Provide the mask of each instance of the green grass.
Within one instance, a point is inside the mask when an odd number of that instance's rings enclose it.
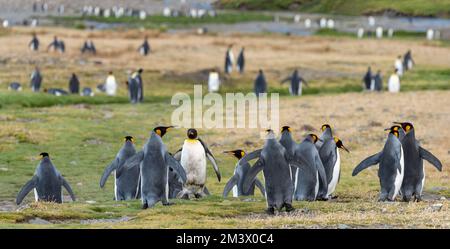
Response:
[[[448,17],[450,14],[450,0],[398,0],[394,1],[388,0],[294,0],[234,0],[220,0],[218,5],[227,9],[272,10],[297,10],[303,12],[323,13],[349,15],[359,15],[378,12],[390,9],[406,15],[417,16],[437,16]]]
[[[56,23],[76,27],[81,29],[86,27],[81,21],[92,21],[104,23],[122,23],[134,26],[143,26],[147,28],[158,28],[162,27],[171,28],[184,27],[193,25],[217,23],[220,24],[229,24],[254,21],[268,21],[272,20],[272,16],[263,13],[241,12],[236,13],[220,13],[215,17],[206,16],[202,18],[192,18],[184,16],[174,17],[167,17],[160,15],[156,15],[148,16],[144,21],[137,17],[107,17],[109,18],[92,16],[78,17],[74,16],[70,17],[61,17],[53,16],[51,17]]]
[[[390,38],[387,36],[387,31],[386,29],[383,33],[384,39],[403,39],[415,40],[419,39],[420,40],[424,40],[426,36],[426,32],[412,31],[395,31],[393,36],[394,37]],[[344,37],[353,38],[357,39],[357,37],[355,32],[348,32],[338,31],[334,29],[322,28],[323,29],[318,29],[314,34],[314,35],[331,37],[339,37],[337,38]],[[369,37],[365,33],[364,39],[368,38],[369,39],[373,39],[375,36],[375,32],[373,32],[371,37]]]

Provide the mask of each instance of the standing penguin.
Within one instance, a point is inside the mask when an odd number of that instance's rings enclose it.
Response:
[[[238,56],[237,63],[237,69],[241,75],[244,71],[245,65],[245,61],[244,52],[245,48],[243,46]]]
[[[38,67],[35,67],[35,69],[31,75],[31,80],[30,85],[33,92],[39,92],[42,82],[42,76]]]
[[[32,39],[29,44],[29,48],[33,51],[38,51],[39,49],[39,41],[36,34],[34,32],[33,35]]]
[[[403,66],[402,57],[400,54],[395,61],[394,65],[397,72],[397,74],[400,78],[403,74],[404,69]]]
[[[289,157],[293,158],[297,144],[292,137],[291,131],[292,131],[291,127],[287,126],[283,126],[281,130],[281,135],[279,141],[279,143],[286,149],[286,153],[290,156]],[[297,169],[293,166],[291,166],[291,177],[293,176]],[[293,180],[295,179],[290,179]]]
[[[215,171],[218,180],[220,183],[221,175],[218,166],[212,153],[207,146],[198,136],[197,130],[192,128],[187,130],[187,137],[181,149],[175,154],[175,158],[180,158],[180,162],[186,172],[187,180],[183,190],[179,195],[181,198],[189,198],[193,195],[197,198],[203,197],[208,194],[205,186],[206,180],[206,156],[211,163]]]
[[[289,91],[292,96],[301,96],[302,94],[302,83],[306,83],[304,84],[307,85],[307,83],[300,75],[299,77],[298,71],[299,70],[295,69],[292,75],[282,80],[281,83],[282,84],[287,81],[290,81]]]
[[[116,79],[115,78],[112,71],[110,71],[107,76],[106,81],[104,85],[104,89],[107,95],[111,96],[115,96],[116,95],[117,87]]]
[[[80,83],[75,73],[73,73],[69,81],[69,92],[72,94],[79,94],[79,89]]]
[[[141,55],[146,56],[150,53],[151,49],[148,41],[148,37],[146,36],[143,43],[142,44],[139,48],[138,50]]]
[[[340,178],[341,160],[339,148],[344,150],[349,153],[349,150],[345,147],[340,139],[336,137],[332,139],[323,140],[325,141],[319,150],[319,155],[323,165],[327,179],[327,184],[322,184],[319,188],[319,194],[318,198],[323,200],[327,200],[331,198],[332,194],[335,190]],[[324,185],[327,185],[327,188],[323,188]]]
[[[184,183],[186,179],[186,175],[184,170],[178,161],[173,158],[167,150],[162,138],[172,126],[157,126],[151,133],[150,137],[144,146],[142,151],[139,152],[125,162],[126,169],[133,167],[140,166],[140,171],[138,188],[140,188],[141,198],[143,209],[154,206],[157,202],[161,201],[163,205],[170,205],[169,200],[169,172],[171,168],[179,173]]]
[[[226,52],[225,61],[225,66],[224,70],[226,74],[230,74],[232,71],[232,69],[234,61],[234,56],[231,49],[233,45],[229,45],[229,46]]]
[[[128,81],[126,82],[128,87],[129,98],[131,103],[134,104],[139,102],[139,84],[136,78],[129,77]]]
[[[425,159],[440,171],[442,171],[442,164],[439,159],[435,157],[432,153],[421,147],[415,137],[415,129],[411,122],[395,122],[396,124],[400,124],[405,133],[404,137],[401,141],[403,149],[404,155],[405,171],[401,189],[402,196],[404,201],[410,201],[413,195],[416,201],[420,201],[425,180],[425,169],[423,166],[423,159]]]
[[[132,77],[137,83],[137,91],[138,89],[137,98],[138,102],[143,102],[144,95],[143,94],[143,83],[141,75],[143,71],[143,69],[141,68],[134,73],[133,73]]]
[[[374,90],[379,92],[382,91],[383,85],[381,74],[381,72],[382,71],[378,70],[376,75],[375,75],[373,79],[374,81]]]
[[[378,176],[379,176],[381,188],[379,201],[394,201],[400,190],[405,172],[404,151],[401,143],[399,139],[399,131],[396,127],[392,127],[382,151],[363,160],[353,171],[352,176],[356,175],[361,171],[375,164],[379,164]]]
[[[371,67],[368,67],[368,69],[366,73],[363,78],[364,86],[364,90],[370,90],[372,78]]]
[[[106,167],[101,177],[100,182],[100,187],[103,188],[110,174],[114,171],[115,178],[114,187],[114,200],[119,201],[126,200],[130,200],[136,198],[139,194],[135,193],[139,191],[138,186],[138,180],[140,173],[140,168],[136,167],[124,168],[125,161],[130,158],[136,154],[134,143],[134,138],[131,136],[124,136],[124,144],[117,154],[115,159]]]
[[[61,203],[63,202],[63,198],[62,187],[64,187],[69,193],[72,200],[75,201],[75,196],[69,184],[65,179],[54,166],[51,161],[48,153],[44,152],[40,154],[41,160],[39,164],[36,169],[35,173],[31,180],[26,183],[22,188],[18,194],[16,200],[16,204],[18,205],[22,202],[24,198],[30,191],[34,189],[35,201],[41,201]]]
[[[395,69],[395,71],[390,77],[388,81],[388,91],[392,93],[396,93],[400,91],[400,79],[398,73],[398,69]]]
[[[51,49],[53,49],[53,51],[58,51],[60,46],[60,43],[57,37],[58,36],[54,36],[54,38],[52,42],[48,45],[47,50],[48,52]]]
[[[283,207],[288,212],[293,211],[292,200],[294,189],[291,179],[291,171],[289,165],[293,166],[300,167],[298,163],[293,160],[286,152],[285,148],[277,141],[274,132],[271,130],[267,130],[266,140],[263,148],[252,152],[243,157],[239,162],[240,165],[244,165],[249,161],[253,159],[258,159],[254,165],[250,169],[244,181],[243,188],[244,191],[248,191],[252,185],[255,178],[260,171],[263,171],[265,182],[267,208],[266,212],[269,214],[274,214],[276,208],[279,212]]]
[[[415,63],[413,59],[412,60],[411,50],[408,50],[406,54],[404,55],[403,60],[403,67],[405,71],[411,70],[413,66],[414,64],[415,66]]]
[[[298,168],[293,177],[294,181],[295,190],[294,195],[294,199],[300,201],[306,200],[307,201],[315,201],[319,193],[320,182],[323,184],[324,188],[327,188],[328,186],[326,178],[326,174],[318,151],[315,144],[319,138],[314,134],[310,134],[299,144],[298,144],[295,150],[294,158],[303,162],[302,167]]]
[[[257,97],[259,97],[259,95],[263,93],[267,93],[267,84],[263,71],[260,69],[254,83],[254,91]]]
[[[240,165],[238,160],[238,162],[235,167],[234,174],[232,177],[227,183],[224,189],[223,194],[224,199],[228,194],[231,189],[233,192],[233,197],[245,196],[254,195],[255,185],[259,188],[263,196],[265,196],[265,190],[263,185],[256,177],[247,192],[243,190],[243,184],[249,170],[251,168],[249,163],[247,163]],[[245,156],[245,152],[242,150],[236,150],[232,151],[225,151],[225,153],[235,156],[239,160]]]

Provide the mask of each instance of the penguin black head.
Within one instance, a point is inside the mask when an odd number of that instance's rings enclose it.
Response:
[[[287,126],[283,126],[281,130],[281,132],[282,132],[286,131],[291,132],[292,128],[291,130],[291,127]]]
[[[125,136],[124,139],[125,142],[129,141],[133,143],[134,143],[134,138],[131,136]]]
[[[198,134],[196,129],[192,128],[191,128],[189,129],[188,129],[187,133],[187,137],[190,139],[197,139]]]
[[[240,159],[245,156],[245,152],[243,150],[237,149],[239,150],[228,151],[224,151],[224,153],[228,154],[233,155],[238,159]]]
[[[308,134],[308,136],[312,139],[313,143],[315,143],[320,139],[316,136],[318,135],[312,134]]]
[[[139,68],[137,72],[140,74],[144,71],[143,70],[142,68]]]
[[[403,128],[399,125],[395,125],[389,128],[386,128],[385,131],[389,131],[388,130],[392,132],[397,132],[401,129]]]
[[[263,74],[263,70],[261,69],[260,68],[258,72],[260,73],[258,74]]]
[[[41,159],[46,158],[44,157],[49,157],[49,154],[47,152],[43,152],[39,154]]]
[[[402,129],[407,133],[414,129],[414,127],[412,123],[406,122],[394,122],[394,124],[398,124],[401,125]]]
[[[332,129],[330,128],[332,127],[328,124],[323,124],[321,128],[322,132],[326,130],[328,128]]]
[[[158,126],[153,129],[154,132],[161,137],[162,137],[166,134],[169,129],[175,127],[173,126]]]
[[[351,152],[344,146],[342,142],[338,137],[334,137],[335,142],[337,147],[342,149],[349,153]]]

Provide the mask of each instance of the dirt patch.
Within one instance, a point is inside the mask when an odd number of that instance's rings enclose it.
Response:
[[[0,201],[0,212],[11,212],[16,210],[17,208],[17,207],[14,202],[10,201]]]

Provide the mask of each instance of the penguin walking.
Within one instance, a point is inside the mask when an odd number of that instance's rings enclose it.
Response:
[[[319,190],[318,199],[325,200],[332,198],[332,195],[335,190],[340,178],[341,164],[341,157],[338,149],[342,149],[349,153],[349,150],[345,147],[340,139],[336,137],[331,139],[324,140],[323,144],[319,150],[319,155],[323,165],[327,179],[327,184],[321,184]],[[327,188],[321,187],[323,186],[327,186]]]
[[[39,91],[41,87],[43,77],[42,76],[38,67],[35,67],[35,70],[32,72],[31,77],[30,86],[33,92],[39,92]]]
[[[262,183],[256,178],[255,178],[248,191],[244,191],[243,186],[244,181],[247,175],[247,174],[251,167],[249,163],[247,163],[240,165],[238,160],[234,172],[234,174],[225,186],[223,193],[224,199],[232,189],[233,197],[246,196],[254,195],[255,186],[259,188],[263,196],[265,196],[265,189]],[[232,155],[239,160],[246,155],[243,150],[234,150],[232,151],[224,151],[224,153]]]
[[[248,192],[258,173],[262,170],[265,181],[266,198],[267,208],[266,212],[269,214],[274,214],[276,208],[279,212],[283,207],[288,212],[293,211],[292,200],[294,189],[291,179],[291,174],[290,165],[293,166],[300,167],[300,165],[296,162],[286,153],[286,149],[277,141],[274,133],[271,129],[267,130],[266,140],[263,148],[252,152],[243,157],[239,162],[239,165],[244,165],[253,159],[257,159],[256,163],[249,170],[243,184],[243,190]]]
[[[415,130],[413,124],[408,122],[396,122],[394,123],[399,124],[406,133],[401,141],[404,154],[405,173],[401,187],[401,192],[403,200],[409,202],[413,196],[416,201],[420,201],[422,198],[422,193],[425,181],[425,169],[423,165],[423,160],[425,159],[434,166],[437,170],[442,171],[442,162],[430,152],[419,145],[419,143],[415,137]]]
[[[205,143],[199,137],[196,129],[190,128],[187,132],[187,137],[181,149],[173,156],[180,159],[180,162],[186,173],[187,179],[182,192],[180,192],[179,197],[184,198],[189,198],[193,195],[196,199],[208,195],[205,185],[207,176],[206,173],[206,157],[211,162],[219,182],[221,181],[221,174],[220,172],[214,156]]]
[[[63,202],[63,198],[62,187],[66,189],[70,196],[73,201],[77,200],[69,184],[56,168],[53,164],[50,158],[48,153],[44,152],[40,154],[41,160],[37,167],[34,175],[31,180],[26,183],[19,192],[16,199],[16,204],[20,205],[26,195],[32,190],[34,190],[35,197],[35,201],[41,201],[61,203]]]
[[[147,56],[150,52],[151,50],[150,45],[148,41],[148,37],[146,36],[143,43],[142,44],[139,48],[138,50],[141,55],[143,56]]]
[[[352,176],[356,176],[361,171],[375,164],[379,164],[378,176],[379,176],[381,188],[379,201],[394,201],[400,190],[404,176],[405,170],[404,152],[400,138],[400,132],[397,127],[393,126],[390,130],[387,140],[382,151],[363,160],[353,171]]]
[[[293,177],[294,181],[295,190],[294,195],[294,199],[300,201],[314,201],[318,198],[320,184],[322,183],[324,188],[328,187],[325,170],[323,165],[318,151],[315,144],[319,138],[314,134],[310,134],[299,144],[298,144],[295,150],[294,158],[303,161],[302,167],[298,168]]]
[[[140,190],[138,187],[138,181],[140,173],[140,168],[136,167],[124,168],[125,161],[130,158],[136,154],[134,143],[134,138],[131,136],[124,136],[124,144],[117,154],[115,158],[105,169],[101,177],[100,182],[100,187],[103,188],[110,174],[114,172],[115,177],[114,188],[114,200],[118,201],[134,199],[140,195],[136,192]]]
[[[231,49],[233,45],[229,45],[229,46],[226,52],[225,61],[225,66],[224,70],[226,74],[230,74],[232,72],[232,68],[234,63],[234,56]]]
[[[150,137],[144,146],[142,151],[137,153],[125,162],[125,168],[127,169],[139,166],[140,170],[138,188],[140,188],[141,199],[143,206],[143,210],[153,206],[160,201],[161,201],[163,205],[170,205],[169,200],[169,172],[171,168],[177,172],[181,177],[184,183],[186,180],[186,174],[183,168],[177,160],[168,152],[166,147],[162,140],[162,138],[172,126],[157,126],[151,133]]]
[[[243,46],[238,56],[237,61],[237,70],[238,70],[240,74],[243,74],[244,73],[245,65],[245,59],[244,52],[245,48]]]
[[[22,87],[20,83],[16,82],[13,82],[9,84],[8,89],[10,91],[22,91]]]
[[[257,97],[259,97],[259,95],[263,93],[267,93],[267,84],[263,71],[260,69],[254,83],[254,91]]]
[[[289,91],[292,96],[301,96],[302,94],[302,86],[303,82],[307,87],[308,85],[307,83],[301,76],[300,77],[297,69],[295,69],[292,75],[282,80],[281,83],[282,84],[285,82],[290,81]]]
[[[78,79],[78,78],[75,73],[73,73],[69,81],[69,92],[72,94],[79,94],[79,91],[80,83]]]
[[[39,49],[39,39],[38,39],[36,34],[34,32],[33,35],[32,39],[29,44],[29,46],[30,50],[34,51],[38,51]]]

